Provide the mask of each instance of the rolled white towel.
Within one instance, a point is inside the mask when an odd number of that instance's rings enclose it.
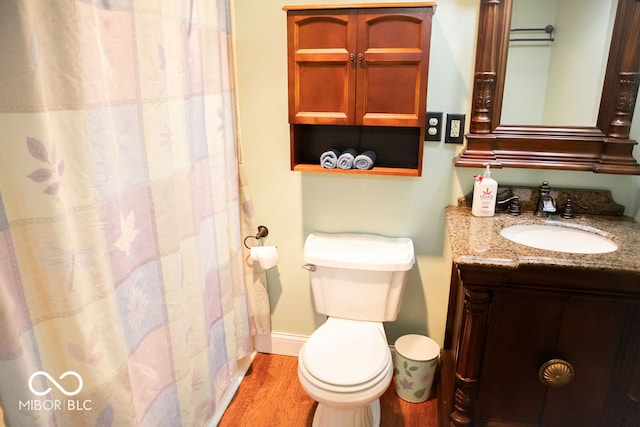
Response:
[[[323,168],[336,168],[338,162],[338,158],[342,152],[336,149],[332,149],[323,153],[320,157],[320,163]]]
[[[347,148],[338,158],[338,167],[341,169],[352,169],[355,158],[358,154],[356,150],[352,148]]]
[[[355,157],[354,162],[354,166],[358,169],[367,170],[372,168],[376,160],[376,154],[373,150],[368,150]]]

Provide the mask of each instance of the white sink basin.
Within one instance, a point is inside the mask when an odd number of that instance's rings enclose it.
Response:
[[[520,244],[540,249],[571,253],[588,254],[605,253],[617,250],[618,246],[615,242],[601,234],[599,234],[599,230],[588,231],[583,229],[570,226],[550,224],[528,224],[524,225],[516,225],[504,228],[499,232],[503,237]]]

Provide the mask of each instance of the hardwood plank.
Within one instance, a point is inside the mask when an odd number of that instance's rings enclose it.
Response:
[[[219,427],[276,427],[311,426],[316,403],[304,391],[299,383],[297,375],[297,357],[258,353],[225,414],[219,423]],[[407,402],[397,397],[393,381],[381,399],[381,427],[434,427],[438,426],[437,401],[434,392],[437,388],[435,383],[428,401],[418,404]]]

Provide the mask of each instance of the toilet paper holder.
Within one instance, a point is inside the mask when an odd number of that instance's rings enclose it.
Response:
[[[256,235],[255,236],[251,235],[245,237],[243,242],[245,247],[249,250],[250,248],[247,244],[247,239],[252,238],[258,240],[259,242],[261,238],[268,236],[269,231],[267,227],[262,225],[258,226],[258,231]]]

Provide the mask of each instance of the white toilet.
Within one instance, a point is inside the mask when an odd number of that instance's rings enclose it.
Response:
[[[411,239],[351,234],[315,234],[308,235],[304,248],[305,267],[310,271],[312,290],[317,312],[329,316],[326,322],[312,333],[300,350],[298,358],[298,376],[303,389],[318,402],[312,426],[348,427],[371,427],[380,425],[380,397],[390,385],[393,373],[392,359],[382,322],[396,320],[408,273],[415,261],[413,245]]]

